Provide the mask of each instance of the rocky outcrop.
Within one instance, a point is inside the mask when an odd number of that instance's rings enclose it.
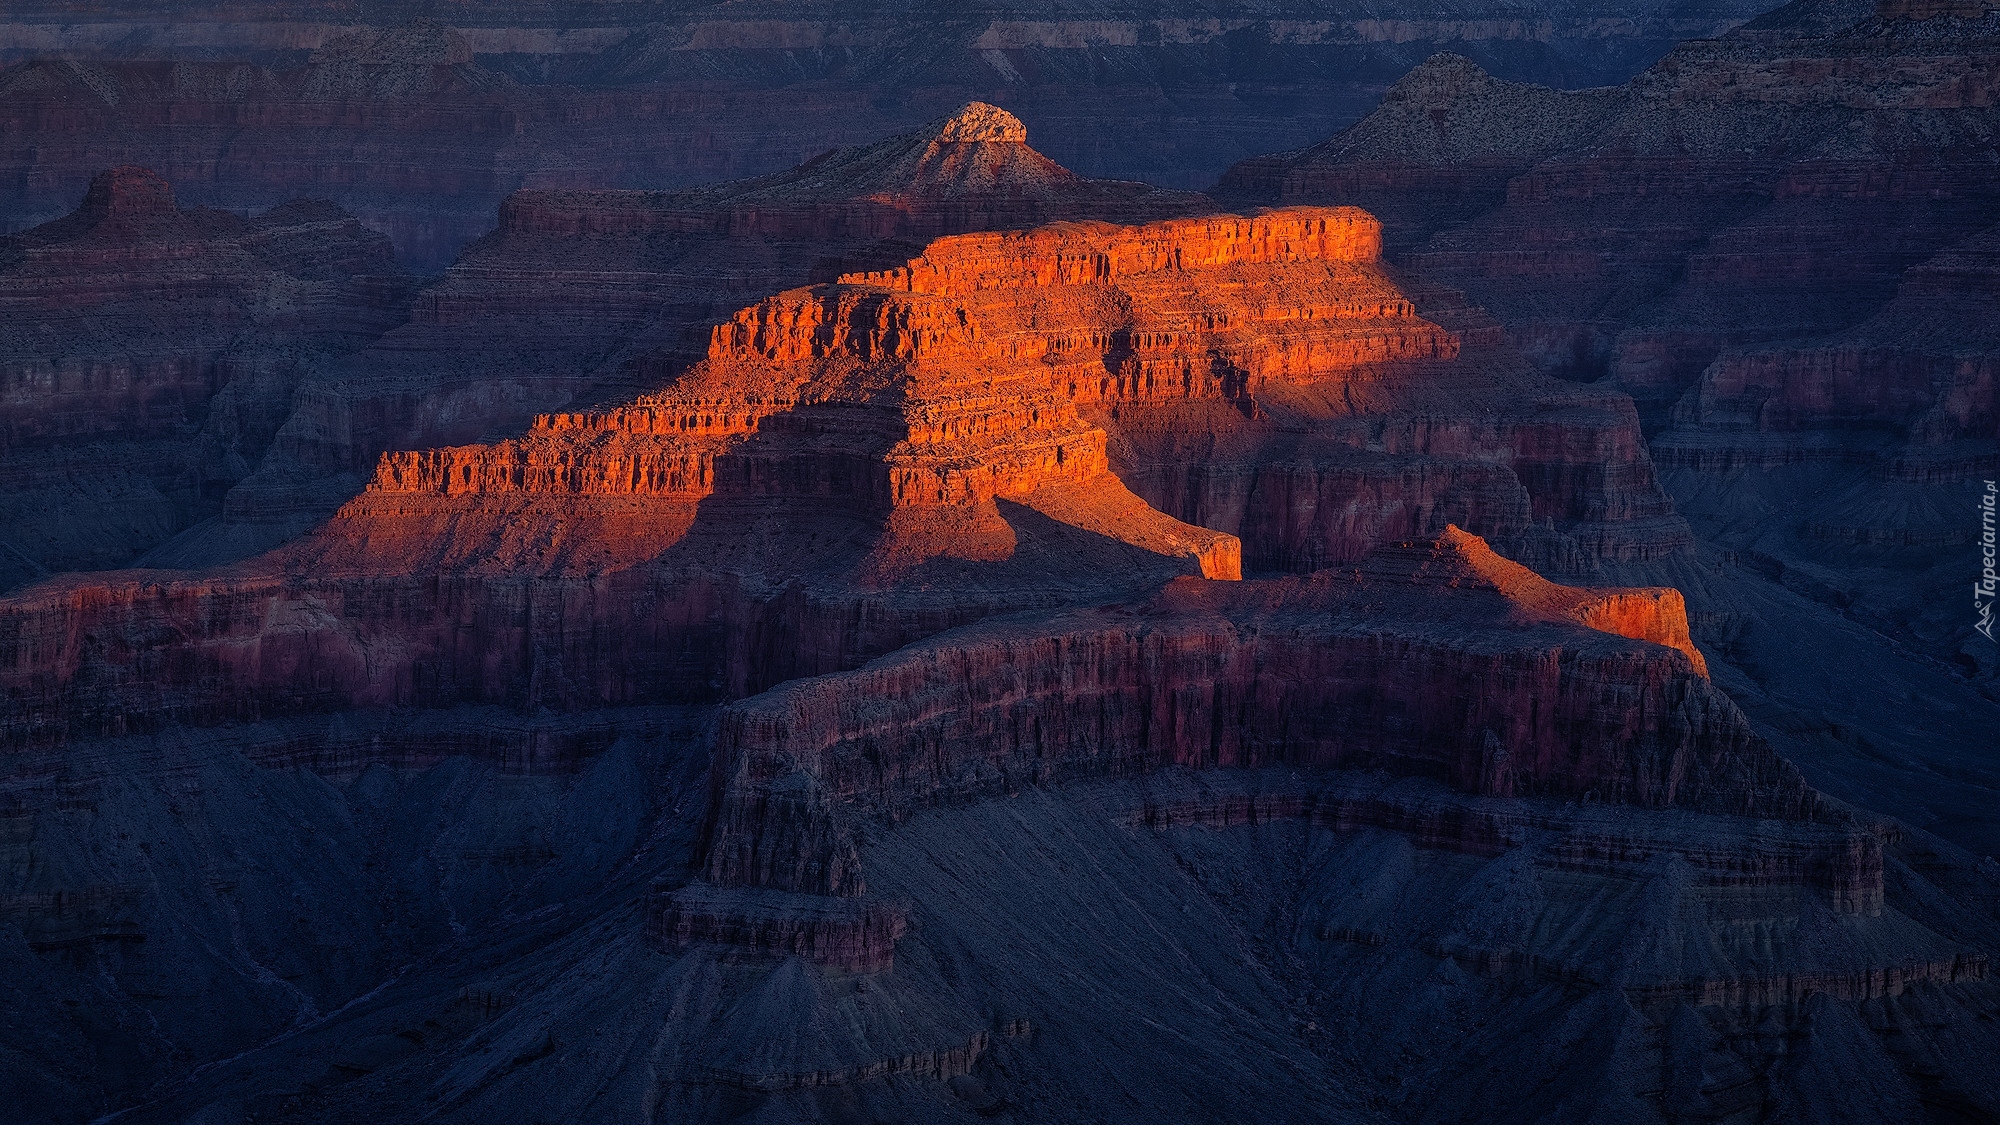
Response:
[[[1177,220],[1136,228],[1074,225],[941,239],[900,268],[844,275],[836,285],[772,298],[738,313],[712,333],[707,359],[665,391],[620,409],[545,417],[526,439],[484,449],[389,455],[370,494],[534,492],[704,496],[717,487],[713,460],[723,451],[755,476],[750,457],[786,456],[807,417],[832,419],[825,391],[849,364],[906,364],[922,386],[903,392],[897,429],[869,438],[870,416],[848,411],[837,425],[887,449],[888,474],[872,487],[875,505],[1017,496],[1051,479],[1087,479],[1108,464],[1149,504],[1187,523],[1225,530],[1247,543],[1253,568],[1303,570],[1358,558],[1387,537],[1436,534],[1457,520],[1541,564],[1587,568],[1600,558],[1651,558],[1683,548],[1687,539],[1653,480],[1629,403],[1531,375],[1495,345],[1476,311],[1383,271],[1376,222],[1361,211],[1294,209],[1254,217]],[[1420,297],[1439,319],[1419,314]]]
[[[1171,767],[1216,768],[1285,765],[1378,770],[1439,779],[1462,791],[1492,796],[1556,796],[1794,820],[1822,815],[1823,803],[1701,676],[1677,595],[1670,591],[1583,591],[1551,584],[1455,529],[1439,542],[1387,548],[1356,570],[1228,587],[1176,583],[1152,603],[1070,617],[972,628],[910,648],[854,673],[784,685],[724,713],[712,773],[706,872],[714,883],[847,896],[864,890],[849,826],[856,817],[905,816],[918,808],[1086,776],[1128,776]]]
[[[329,204],[298,200],[248,219],[220,211],[178,208],[171,185],[145,168],[121,167],[96,176],[75,213],[0,241],[0,505],[8,550],[52,571],[121,565],[213,511],[221,493],[250,471],[282,422],[304,368],[352,352],[402,319],[412,282],[394,266],[387,241]]]
[[[648,900],[647,939],[662,949],[678,951],[696,943],[725,946],[752,956],[781,957],[792,955],[852,972],[881,972],[892,968],[894,945],[908,927],[904,912],[888,904],[741,888],[725,889],[693,883],[675,890],[658,892]]]
[[[1317,147],[1245,166],[1224,181],[1234,199],[1382,205],[1393,258],[1486,307],[1540,370],[1632,396],[1664,484],[1694,531],[1819,602],[1925,651],[1943,651],[1979,683],[1989,679],[1994,652],[1950,599],[1975,566],[1966,512],[2000,463],[1994,412],[1992,219],[2000,210],[2000,117],[1993,109],[2000,40],[1993,16],[1943,6],[1800,0],[1717,39],[1686,42],[1630,83],[1606,90],[1562,92],[1498,81],[1461,59],[1435,58],[1407,76],[1377,112]],[[1747,621],[1726,581],[1712,585],[1699,619]],[[1667,581],[1668,570],[1631,553],[1630,581]]]
[[[346,35],[273,69],[24,66],[0,72],[0,132],[60,151],[99,113],[137,145],[169,102],[189,153],[225,130],[231,147],[180,193],[129,172],[91,192],[42,287],[4,288],[18,240],[0,252],[0,294],[32,318],[170,272],[170,316],[226,342],[213,364],[94,384],[99,399],[21,409],[16,477],[62,464],[166,465],[191,424],[231,452],[220,568],[58,576],[1,542],[0,665],[0,1088],[29,1119],[222,1120],[1106,1120],[1428,1121],[1982,1119],[1994,1112],[1993,864],[1938,840],[1987,841],[1978,693],[1795,596],[1845,599],[1838,574],[1759,550],[1694,552],[1646,447],[1765,452],[1830,498],[1809,512],[1769,502],[1748,470],[1668,467],[1677,486],[1706,475],[1746,520],[1900,562],[1963,543],[1956,489],[1992,444],[1985,246],[1925,249],[1962,201],[1923,159],[1884,179],[1840,162],[1908,120],[1949,133],[1965,122],[1872,103],[1834,130],[1788,202],[1712,237],[1710,219],[1762,191],[1757,153],[1696,152],[1713,106],[1881,99],[1861,51],[1771,80],[1737,42],[1643,95],[1528,91],[1449,60],[1419,72],[1371,127],[1387,172],[1290,191],[1378,190],[1390,219],[1323,205],[1223,216],[1195,197],[1076,176],[1028,147],[1019,117],[965,99],[907,37],[871,55],[868,14],[825,25],[776,9],[648,30],[597,64],[664,83],[646,94],[505,82],[562,75],[493,38],[539,0],[471,13],[486,27]],[[1064,57],[1127,116],[1104,150],[1162,143],[1122,89],[1136,57],[1240,68],[1246,107],[1329,37],[1423,39],[1393,17],[1331,31],[1272,21],[974,20],[925,16],[1041,89]],[[513,183],[499,230],[375,344],[332,314],[372,239],[323,208],[244,218],[182,206],[251,163],[285,176],[395,167],[392,231],[423,234],[432,190],[484,209]],[[869,108],[828,84],[788,87],[790,139],[937,116],[928,129],[701,192],[572,190],[600,170],[640,183],[652,148],[725,163],[739,137],[693,133],[744,116],[726,77],[780,56],[791,77],[867,65],[915,94]],[[1884,192],[1882,245],[1838,246],[1798,215]],[[1562,382],[1605,355],[1602,309],[1629,298],[1660,315],[1619,340],[1617,384]],[[1383,259],[1384,246],[1496,284],[1500,317]],[[1940,522],[1901,528],[1834,474],[1865,464]],[[1930,2],[1885,9],[1893,40],[1963,35],[1966,11]],[[1828,20],[1796,5],[1749,33],[1805,60]],[[1496,198],[1530,241],[1449,236]],[[278,263],[240,298],[218,245]],[[551,120],[589,167],[534,171]],[[327,525],[266,556],[246,529],[319,522]],[[1821,796],[1836,794],[1916,810],[1904,829]],[[89,485],[98,506],[140,513],[139,486]],[[125,315],[110,302],[66,321],[78,340]],[[1905,100],[1948,102],[1954,89],[1912,69]],[[1508,17],[1526,51],[1554,59],[1553,32]],[[1910,738],[1881,740],[1863,708],[1895,709]],[[1864,309],[1919,255],[1887,317]],[[200,562],[204,531],[151,558]],[[1732,601],[1752,569],[1787,587]],[[148,100],[150,80],[214,95]],[[1176,113],[1207,115],[1189,78]]]
[[[538,411],[616,405],[660,386],[702,355],[709,329],[746,304],[843,271],[899,264],[936,236],[1084,218],[1130,222],[1211,208],[1204,197],[1078,176],[1033,150],[1017,117],[974,102],[917,130],[863,146],[833,150],[784,173],[686,191],[526,190],[511,194],[500,207],[500,226],[420,296],[409,325],[386,335],[354,363],[308,382],[258,478],[231,497],[224,519],[271,545],[291,526],[293,509],[316,506],[325,516],[358,487],[384,450],[456,445],[526,428]],[[352,481],[345,494],[327,496],[327,479]]]
[[[584,707],[737,697],[792,677],[845,669],[919,637],[996,612],[1088,602],[1146,590],[1176,574],[1238,578],[1247,539],[1258,562],[1305,569],[1364,555],[1390,532],[1491,517],[1521,542],[1561,542],[1582,565],[1630,548],[1622,532],[1677,534],[1638,444],[1630,407],[1529,374],[1468,364],[1462,342],[1483,328],[1463,310],[1430,321],[1380,264],[1374,220],[1355,210],[1296,209],[1127,227],[1085,223],[939,240],[905,266],[767,298],[713,329],[707,357],[662,390],[617,409],[545,416],[522,437],[490,445],[384,455],[371,486],[320,531],[268,559],[206,578],[53,584],[5,608],[15,713],[5,736],[22,745],[150,726],[356,706]],[[1148,504],[1120,475],[1152,489],[1184,456],[1159,439],[1176,413],[1193,413],[1227,454],[1207,459],[1218,488],[1249,476],[1248,500],[1221,532]],[[1229,511],[1196,490],[1176,498],[1201,519]],[[1636,601],[1593,609],[1604,621],[1653,612]],[[649,607],[621,624],[622,606]]]

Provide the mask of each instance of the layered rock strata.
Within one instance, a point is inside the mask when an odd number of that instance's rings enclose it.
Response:
[[[855,822],[1085,776],[1140,774],[1169,767],[1216,768],[1282,765],[1379,770],[1440,780],[1461,791],[1490,796],[1555,796],[1782,820],[1840,819],[1707,682],[1688,638],[1679,596],[1671,591],[1588,591],[1552,585],[1454,528],[1440,541],[1386,548],[1358,569],[1227,587],[1178,582],[1148,604],[972,628],[909,648],[856,672],[781,686],[724,712],[713,763],[704,873],[711,882],[826,895],[862,894]],[[1819,860],[1855,910],[1880,897],[1860,839]]]
[[[1541,19],[1478,3],[1447,13],[1396,10],[1288,20],[1245,4],[1140,13],[1058,12],[1019,3],[948,16],[914,3],[861,12],[836,4],[696,4],[672,10],[616,4],[453,5],[335,3],[307,9],[233,3],[177,7],[172,14],[97,2],[49,4],[0,12],[0,104],[0,217],[13,226],[53,216],[105,161],[143,163],[161,170],[212,206],[260,208],[316,185],[384,231],[419,268],[439,269],[488,228],[497,203],[519,187],[681,186],[763,174],[822,151],[916,126],[974,97],[1000,103],[1041,124],[1061,161],[1096,174],[1199,187],[1235,158],[1301,144],[1361,115],[1410,60],[1450,44],[1513,76],[1586,86],[1621,80],[1687,34],[1711,34],[1755,12],[1755,3],[1603,8]]]
[[[1972,540],[1981,484],[2000,462],[1993,379],[1992,217],[2000,213],[2000,116],[1994,109],[2000,33],[1994,14],[1964,7],[1801,0],[1717,39],[1688,42],[1623,87],[1568,93],[1495,79],[1461,57],[1436,57],[1411,73],[1369,117],[1317,147],[1242,165],[1217,190],[1228,199],[1379,205],[1402,263],[1463,291],[1493,314],[1541,369],[1633,396],[1665,483],[1696,532],[1744,563],[1748,582],[1764,578],[1902,643],[1953,662],[1988,696],[1996,654],[1960,607],[1964,582],[1980,570]],[[1740,582],[1714,581],[1697,615],[1741,639],[1754,618]],[[1636,560],[1628,580],[1682,582],[1674,567]],[[1774,618],[1760,634],[1775,639],[1790,628]],[[1762,663],[1787,660],[1782,643]],[[1883,714],[1881,734],[1902,722]]]
[[[935,631],[1005,610],[1099,600],[1183,574],[1236,578],[1247,539],[1255,558],[1302,569],[1361,555],[1392,530],[1433,531],[1456,519],[1506,535],[1584,533],[1582,556],[1615,555],[1621,529],[1677,528],[1651,479],[1628,407],[1516,370],[1462,366],[1465,333],[1426,318],[1378,262],[1377,224],[1358,210],[1300,209],[1125,227],[1086,223],[940,240],[908,264],[770,298],[713,329],[707,357],[661,391],[614,410],[545,416],[523,437],[492,445],[384,455],[370,488],[321,531],[267,560],[206,578],[55,584],[9,607],[15,712],[6,737],[33,743],[169,720],[203,722],[299,709],[484,703],[568,709],[661,700],[731,698],[797,676],[836,671]],[[1243,514],[1216,532],[1146,503],[1118,474],[1155,482],[1183,453],[1149,441],[1177,411],[1208,417],[1221,487],[1251,486]],[[1198,491],[1179,499],[1204,517],[1222,507]],[[1298,497],[1289,480],[1314,473],[1314,493]],[[644,608],[636,625],[619,621],[622,606]]]
[[[1871,18],[1847,5],[1793,4],[1720,39],[1689,42],[1623,87],[1567,93],[1494,79],[1463,57],[1435,57],[1403,79],[1372,115],[1317,147],[1239,165],[1218,189],[1229,198],[1355,204],[1381,210],[1410,265],[1466,290],[1507,325],[1546,367],[1586,379],[1608,374],[1650,411],[1664,412],[1720,351],[1854,327],[1893,296],[1902,272],[1990,224],[1994,208],[1994,30],[1988,18],[1919,18],[1890,5]]]
[[[77,211],[62,219],[0,240],[0,512],[8,525],[0,549],[46,572],[122,565],[214,510],[223,492],[251,471],[286,416],[293,390],[314,363],[353,352],[403,319],[412,281],[394,265],[387,241],[330,204],[298,200],[251,217],[177,206],[171,185],[145,168],[121,167],[96,176]]]
[[[499,207],[499,229],[477,242],[417,301],[410,323],[380,339],[352,363],[310,379],[274,444],[269,464],[226,502],[225,519],[247,538],[276,543],[295,508],[318,505],[325,515],[360,487],[384,450],[456,445],[526,428],[538,411],[614,406],[657,387],[703,357],[709,328],[762,297],[849,271],[899,264],[938,236],[1084,218],[1128,223],[1213,208],[1202,196],[1077,176],[1031,148],[1019,118],[984,103],[972,103],[919,129],[862,146],[830,150],[790,171],[684,191],[538,189],[514,192]],[[329,495],[328,480],[351,482],[344,493]]]
[[[1134,230],[1060,225],[1029,235],[964,236],[940,240],[901,268],[844,275],[835,288],[775,298],[739,313],[712,335],[708,361],[664,396],[642,397],[635,406],[538,420],[531,439],[486,451],[391,455],[371,488],[380,492],[512,491],[515,476],[535,487],[600,492],[705,489],[703,470],[624,461],[649,445],[751,426],[754,414],[795,407],[782,393],[753,408],[734,407],[726,363],[812,364],[844,352],[848,362],[919,362],[942,383],[923,392],[933,414],[948,400],[995,393],[965,382],[1005,372],[1020,417],[993,413],[958,437],[945,422],[917,420],[931,435],[906,450],[953,456],[950,445],[1018,426],[1103,431],[1083,448],[1045,450],[1035,473],[1092,471],[1104,459],[1151,505],[1184,521],[1234,533],[1249,544],[1253,568],[1303,570],[1358,558],[1386,537],[1435,534],[1455,520],[1548,564],[1588,567],[1596,558],[1652,557],[1684,547],[1687,537],[1654,483],[1628,402],[1532,375],[1494,341],[1489,323],[1452,293],[1410,284],[1380,266],[1377,226],[1365,213],[1297,210],[1243,219],[1178,220]],[[567,452],[597,432],[609,443],[579,461]],[[536,462],[554,458],[567,465],[545,481]],[[1003,492],[1011,469],[985,468]],[[795,372],[753,379],[795,382]]]

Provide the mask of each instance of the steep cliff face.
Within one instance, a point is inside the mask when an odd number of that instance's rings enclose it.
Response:
[[[411,285],[394,264],[386,241],[329,204],[299,200],[248,219],[219,211],[178,208],[171,185],[146,169],[125,166],[96,176],[77,211],[62,219],[0,240],[0,468],[0,514],[5,516],[4,551],[48,572],[121,565],[215,509],[218,497],[257,462],[289,408],[292,389],[313,363],[352,352],[402,319]]]
[[[1303,570],[1360,557],[1386,536],[1436,534],[1453,520],[1502,540],[1512,552],[1552,566],[1588,567],[1601,558],[1651,558],[1683,548],[1687,538],[1654,482],[1628,402],[1533,375],[1494,343],[1489,323],[1450,294],[1411,285],[1381,267],[1377,223],[1363,212],[1302,209],[1244,218],[1178,220],[1137,228],[1063,224],[1028,233],[946,237],[899,268],[844,275],[836,286],[774,297],[737,314],[713,333],[708,360],[635,407],[547,418],[525,440],[478,451],[391,455],[377,475],[375,491],[429,493],[497,489],[705,494],[717,437],[775,454],[791,448],[784,431],[838,401],[892,395],[910,437],[894,438],[883,488],[898,497],[1020,493],[1044,478],[1097,472],[1106,460],[1132,489],[1169,516],[1239,536],[1254,568]],[[892,378],[885,392],[841,367],[865,366]]]
[[[1487,796],[1582,796],[1645,807],[1679,806],[1753,817],[1812,818],[1821,800],[1751,732],[1741,715],[1705,681],[1674,591],[1589,591],[1557,586],[1496,555],[1479,539],[1453,529],[1438,542],[1385,548],[1357,569],[1229,587],[1176,583],[1151,603],[1057,619],[979,626],[920,644],[853,673],[784,685],[724,712],[713,766],[707,876],[716,883],[850,896],[864,889],[846,827],[857,818],[906,816],[914,809],[1087,776],[1124,776],[1174,767],[1223,768],[1279,765],[1388,770]]]
[[[1379,261],[1378,226],[1364,212],[1312,208],[1121,227],[1085,223],[941,239],[905,265],[767,299],[713,329],[707,357],[661,390],[615,410],[543,416],[524,436],[496,444],[384,455],[369,488],[321,530],[276,555],[207,578],[54,584],[9,606],[13,738],[33,743],[167,721],[209,721],[284,710],[486,702],[533,708],[731,697],[798,675],[839,670],[936,630],[1012,609],[1100,600],[1184,574],[1237,578],[1244,557],[1300,570],[1362,556],[1397,528],[1432,531],[1456,519],[1568,551],[1556,561],[1585,566],[1664,538],[1668,550],[1686,538],[1653,484],[1628,407],[1513,368],[1475,365],[1461,355],[1466,334],[1425,318]],[[1230,513],[1231,488],[1249,485],[1227,531],[1184,520],[1120,478],[1156,488],[1178,457],[1159,421],[1191,412],[1230,454],[1178,500],[1199,517]],[[617,622],[622,604],[650,607],[632,624]],[[777,645],[784,628],[811,642]]]
[[[1382,205],[1397,261],[1468,292],[1543,370],[1633,396],[1664,483],[1695,530],[1744,562],[1741,578],[1709,582],[1696,616],[1741,639],[1755,617],[1742,585],[1769,580],[1869,627],[1954,662],[1989,693],[1995,655],[1954,592],[1979,570],[1972,533],[1980,486],[2000,460],[1994,425],[1992,219],[2000,210],[1999,26],[1993,14],[1962,6],[1797,2],[1718,39],[1686,43],[1623,87],[1567,93],[1496,80],[1460,58],[1435,58],[1413,72],[1370,117],[1315,148],[1243,165],[1217,190],[1234,198]],[[1629,581],[1680,581],[1641,560]],[[1783,662],[1782,644],[1751,663]],[[1788,627],[1770,620],[1761,633],[1775,639]]]
[[[1204,197],[1079,177],[1033,150],[1017,117],[975,102],[918,130],[864,146],[830,151],[797,168],[770,176],[680,192],[532,190],[513,193],[500,206],[500,226],[420,296],[410,322],[373,345],[355,362],[308,380],[260,475],[230,497],[224,519],[241,534],[214,540],[237,553],[203,559],[189,551],[184,564],[240,557],[244,543],[266,547],[297,530],[296,511],[315,508],[325,516],[365,481],[382,451],[462,444],[524,429],[538,411],[615,404],[656,387],[702,356],[708,330],[746,303],[848,270],[898,264],[939,235],[1078,219],[1134,221],[1209,209]]]
[[[1794,1060],[1832,1057],[1876,1088],[1982,1113],[1993,1101],[1992,866],[1824,798],[1771,745],[1790,729],[1737,709],[1739,648],[1699,650],[1677,590],[1562,586],[1528,569],[1709,568],[1656,482],[1630,399],[1537,374],[1463,295],[1385,266],[1376,220],[1348,207],[1185,215],[1186,197],[1078,179],[1033,153],[1009,115],[974,105],[923,132],[710,193],[519,193],[502,232],[348,370],[301,386],[283,457],[301,475],[371,474],[329,522],[278,552],[201,573],[63,576],[0,600],[0,956],[11,1006],[78,1017],[0,1021],[16,1105],[51,1120],[133,1109],[132,1120],[769,1120],[1232,1120],[1291,1105],[1301,1121],[1378,1121],[1363,1092],[1413,1120],[1580,1119],[1670,1095],[1693,1117],[1781,1115],[1829,1084]],[[365,79],[399,98],[435,64],[357,39]],[[734,286],[780,278],[687,343],[662,327]],[[100,224],[153,222],[167,204],[139,178],[98,206]],[[546,328],[547,382],[474,369]],[[1013,233],[958,229],[1022,218],[1067,220]],[[386,434],[440,438],[378,455]],[[1110,1074],[1148,1076],[1110,1100]]]
[[[1476,1121],[1494,1113],[1457,1087],[1468,1080],[1494,1091],[1525,1076],[1569,1092],[1567,1073],[1612,1057],[1632,1066],[1587,1095],[1551,1094],[1566,1106],[1643,1099],[1665,1070],[1681,1103],[1727,1113],[1786,1105],[1810,1095],[1751,1025],[1850,1059],[1854,1071],[1897,1089],[1920,1082],[1961,1104],[1988,1105],[1992,1084],[1941,1039],[1910,1042],[1861,1016],[1893,1005],[1988,1042],[1978,1016],[1992,996],[1983,906],[1925,906],[1906,893],[1926,848],[1815,793],[1706,679],[1676,591],[1583,589],[1552,584],[1454,528],[1437,541],[1385,547],[1356,567],[1236,585],[1178,581],[1147,602],[980,623],[918,643],[853,672],[786,684],[723,709],[709,768],[709,803],[693,882],[656,889],[647,910],[653,947],[753,966],[791,957],[881,982],[978,979],[1044,1035],[1077,1018],[1058,1002],[981,976],[1081,916],[1101,935],[1122,902],[1168,933],[1201,908],[1153,901],[1150,888],[1190,879],[1295,972],[1304,1036],[1365,1060],[1419,1041],[1448,1056],[1437,1064],[1370,1063],[1407,1111]],[[1166,869],[1108,896],[1064,889],[1140,863],[1164,846]],[[1079,948],[1062,987],[1094,979]],[[1144,831],[1141,840],[1084,826],[1102,819]],[[1419,1029],[1389,1018],[1413,1004],[1427,1012]],[[1140,954],[1146,978],[1187,979]],[[1505,1025],[1505,1065],[1493,1060],[1492,1023]],[[1546,1119],[1548,1106],[1507,1111],[1521,1121]],[[1577,1025],[1615,1041],[1581,1047]],[[1129,973],[1135,954],[1122,943],[1111,957]]]

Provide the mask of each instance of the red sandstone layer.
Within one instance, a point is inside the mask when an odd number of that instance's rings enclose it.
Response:
[[[834,285],[786,293],[743,310],[712,331],[706,360],[628,408],[541,417],[527,437],[494,446],[387,455],[357,512],[385,507],[391,495],[644,495],[695,503],[733,483],[717,477],[719,464],[738,474],[733,488],[844,497],[872,511],[987,504],[1060,482],[1104,481],[1107,463],[1154,505],[1187,522],[1223,528],[1248,541],[1259,566],[1303,569],[1358,557],[1386,537],[1434,534],[1456,519],[1518,547],[1549,522],[1575,539],[1545,556],[1560,563],[1673,550],[1686,541],[1653,481],[1631,410],[1618,399],[1535,378],[1490,350],[1460,362],[1464,332],[1485,333],[1476,315],[1430,297],[1460,331],[1421,316],[1404,285],[1379,267],[1379,226],[1357,210],[1292,209],[1258,216],[1179,220],[1132,229],[1085,223],[939,240],[900,269],[847,275]],[[1331,527],[1322,518],[1345,508],[1353,515]]]
[[[1297,209],[1122,228],[1089,223],[941,240],[904,268],[771,297],[713,330],[707,357],[658,392],[617,410],[544,416],[524,437],[492,445],[386,455],[369,490],[318,533],[266,561],[204,580],[51,587],[6,609],[10,690],[21,705],[5,737],[30,743],[157,724],[361,705],[580,707],[739,695],[796,675],[836,671],[933,631],[1003,610],[1093,601],[1142,591],[1174,574],[1237,577],[1239,540],[1149,506],[1112,469],[1155,489],[1164,466],[1198,462],[1259,477],[1235,521],[1263,558],[1306,568],[1362,555],[1392,530],[1435,533],[1463,512],[1507,530],[1639,526],[1666,520],[1628,409],[1513,369],[1455,361],[1463,334],[1428,318],[1378,263],[1375,223],[1354,210]],[[1206,419],[1192,433],[1230,446],[1223,455],[1189,456],[1169,443],[1176,411]],[[1593,611],[1608,620],[1652,611],[1608,601]],[[769,629],[795,629],[812,644],[772,646]],[[1479,333],[1477,317],[1445,305],[1443,317]],[[617,620],[619,604],[647,607],[637,626]],[[1584,539],[1583,556],[1619,549]],[[1283,483],[1311,473],[1312,493]],[[1198,492],[1188,508],[1216,511]]]
[[[1212,209],[1205,197],[1077,176],[1032,149],[1019,119],[988,105],[973,103],[920,129],[861,146],[832,150],[784,173],[683,191],[532,189],[512,193],[500,208],[500,228],[477,243],[419,299],[409,324],[381,338],[351,367],[306,386],[259,479],[230,498],[229,520],[248,526],[271,523],[274,509],[312,495],[312,481],[344,474],[370,475],[382,451],[455,445],[528,427],[539,411],[624,402],[658,386],[700,356],[711,326],[764,296],[850,271],[900,263],[937,236],[1082,218],[1134,221]]]

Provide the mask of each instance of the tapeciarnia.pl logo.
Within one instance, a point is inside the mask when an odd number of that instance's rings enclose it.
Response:
[[[1980,541],[1982,557],[1982,573],[1974,588],[1974,607],[1977,614],[1975,629],[1989,640],[1993,640],[1993,608],[1996,595],[1996,584],[2000,582],[2000,575],[1996,575],[1996,482],[1988,479],[1980,503],[1982,530]]]

